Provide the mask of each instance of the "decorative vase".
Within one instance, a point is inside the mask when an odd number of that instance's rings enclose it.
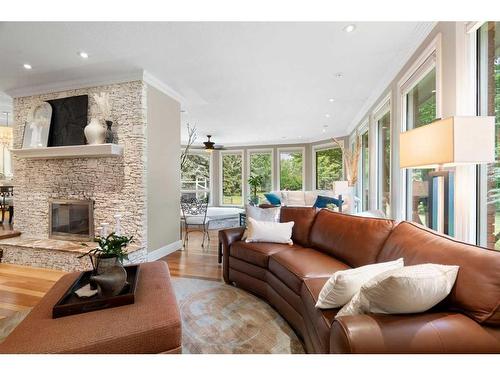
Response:
[[[105,140],[106,133],[106,129],[102,126],[97,118],[92,118],[90,122],[84,129],[84,133],[88,144],[103,144]]]
[[[95,283],[97,285],[99,297],[110,297],[118,295],[126,284],[127,274],[123,266],[116,256],[108,258],[99,257],[95,260],[97,264],[96,269],[96,275],[90,276],[90,281]]]
[[[114,134],[112,129],[112,125],[113,123],[114,122],[106,120],[108,121],[105,121],[107,127],[105,135],[105,143],[114,143]]]

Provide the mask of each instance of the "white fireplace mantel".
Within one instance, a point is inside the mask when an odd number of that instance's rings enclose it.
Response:
[[[11,150],[12,154],[20,158],[27,159],[57,159],[80,158],[91,158],[114,157],[119,157],[123,155],[124,145],[110,144],[98,144],[96,145],[88,145],[66,146],[36,148],[14,149]]]

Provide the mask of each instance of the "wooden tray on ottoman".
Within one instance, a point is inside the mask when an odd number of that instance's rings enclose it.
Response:
[[[54,306],[52,312],[52,318],[54,319],[66,316],[84,313],[99,310],[121,306],[134,303],[137,283],[139,272],[139,265],[131,265],[124,267],[127,272],[127,283],[121,292],[117,296],[102,298],[97,295],[86,298],[79,298],[74,292],[89,283],[89,279],[91,275],[92,271],[85,271],[80,275],[61,298]]]

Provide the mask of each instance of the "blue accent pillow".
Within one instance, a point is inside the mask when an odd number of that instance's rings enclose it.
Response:
[[[343,204],[343,200],[340,200],[336,198],[332,197],[318,195],[313,207],[318,208],[326,208],[328,204],[334,204],[338,207],[339,207]]]
[[[265,193],[264,195],[265,197],[271,205],[281,205],[281,200],[276,194],[272,193]]]

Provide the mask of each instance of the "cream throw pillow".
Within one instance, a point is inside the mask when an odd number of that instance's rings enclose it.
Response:
[[[294,222],[279,223],[273,222],[258,221],[252,218],[247,218],[247,231],[245,242],[267,242],[278,243],[293,244],[291,238]]]
[[[369,313],[396,314],[419,313],[430,309],[444,299],[450,292],[455,282],[459,267],[455,266],[432,264],[421,264],[384,272],[376,276],[363,285],[358,293],[339,312],[336,317]]]
[[[404,266],[403,258],[394,261],[372,264],[356,268],[345,270],[335,272],[325,284],[320,292],[316,307],[325,309],[330,308],[335,308],[343,306],[350,301],[353,296],[359,291],[363,284],[375,276],[386,271],[401,268]]]
[[[283,191],[282,194],[283,205],[288,206],[304,206],[306,205],[305,200],[305,192],[303,191]]]

